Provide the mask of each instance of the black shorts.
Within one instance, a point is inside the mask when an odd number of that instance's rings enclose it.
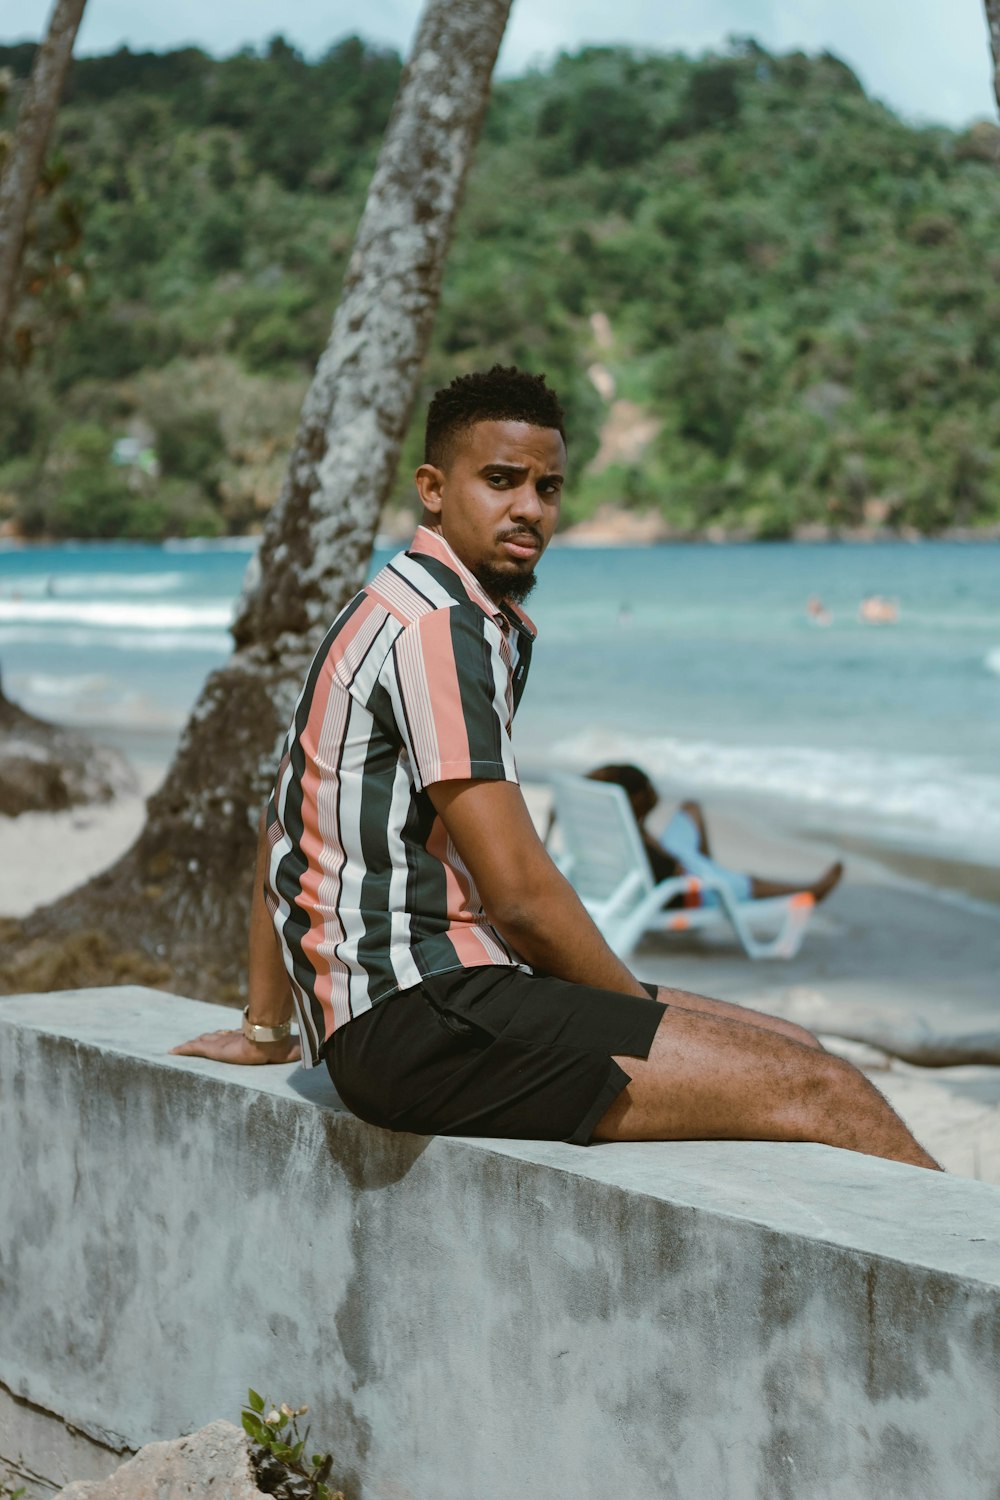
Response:
[[[613,1059],[616,1054],[646,1058],[666,1006],[654,998],[656,986],[647,986],[650,998],[623,994],[506,967],[486,966],[429,976],[418,986],[387,998],[334,1032],[325,1059],[340,1098],[360,1119],[390,1129],[420,1133],[559,1140],[587,1145],[598,1121],[630,1080],[629,1076]]]

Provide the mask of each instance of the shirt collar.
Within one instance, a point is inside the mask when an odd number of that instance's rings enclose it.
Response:
[[[417,529],[409,550],[410,554],[434,557],[457,575],[470,599],[475,603],[502,628],[510,624],[533,639],[537,634],[537,628],[531,620],[514,602],[506,598],[500,606],[487,594],[473,573],[461,560],[442,535],[421,524]]]

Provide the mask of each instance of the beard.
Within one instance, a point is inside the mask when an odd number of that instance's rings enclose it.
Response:
[[[516,604],[522,604],[531,593],[537,582],[534,569],[523,572],[519,572],[493,567],[488,564],[482,564],[476,571],[476,577],[488,595],[497,602],[506,599]]]

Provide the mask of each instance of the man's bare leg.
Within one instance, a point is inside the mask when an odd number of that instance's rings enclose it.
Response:
[[[791,882],[750,875],[751,893],[755,899],[779,897],[808,891],[818,903],[824,900],[838,884],[843,874],[842,862],[834,862],[813,882]],[[695,824],[698,834],[698,847],[701,854],[709,858],[713,858],[705,814],[699,802],[689,799],[681,804],[680,808]]]
[[[777,897],[805,892],[811,893],[817,903],[825,899],[839,883],[843,875],[843,864],[839,861],[833,863],[813,882],[797,882],[778,881],[750,875],[751,893],[754,899]]]
[[[632,1080],[597,1124],[595,1140],[731,1139],[816,1142],[932,1169],[938,1168],[876,1088],[851,1064],[773,1030],[675,1006],[665,1011],[648,1058],[622,1057],[616,1059]]]
[[[659,986],[656,997],[666,1004],[684,1010],[713,1016],[778,1034],[814,1049],[823,1050],[821,1044],[811,1032],[796,1023],[746,1007],[693,993]]]

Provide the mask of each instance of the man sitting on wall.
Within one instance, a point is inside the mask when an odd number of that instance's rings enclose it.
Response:
[[[424,516],[409,550],[398,555],[340,612],[313,661],[286,740],[259,848],[252,917],[249,1001],[242,1029],[212,1032],[174,1050],[244,1064],[294,1061],[300,1054],[289,1027],[293,1006],[306,1065],[325,1062],[344,1103],[366,1122],[405,1131],[589,1141],[722,1138],[815,1141],[927,1167],[936,1166],[871,1083],[851,1065],[826,1053],[808,1032],[790,1023],[703,996],[644,984],[616,957],[546,853],[519,789],[510,734],[536,631],[520,607],[535,583],[535,567],[556,529],[566,461],[563,411],[543,378],[500,367],[460,378],[435,395],[428,412],[424,461],[415,474]]]

